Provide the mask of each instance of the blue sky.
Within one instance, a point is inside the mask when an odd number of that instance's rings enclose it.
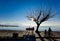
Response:
[[[33,12],[33,10],[35,10],[41,8],[41,7],[45,9],[46,8],[50,8],[48,7],[52,8],[52,12],[54,12],[51,14],[55,14],[55,13],[57,14],[54,16],[55,17],[41,24],[43,26],[47,25],[45,26],[52,26],[50,25],[55,26],[55,25],[59,26],[60,25],[60,21],[59,16],[60,18],[60,11],[59,13],[60,10],[60,0],[0,0],[0,24],[15,24],[20,25],[24,26],[22,25],[26,26],[30,26],[31,25],[32,26],[37,25],[33,22],[28,20],[26,16]],[[59,12],[57,13],[55,12]],[[52,24],[52,22],[53,22],[53,23]]]

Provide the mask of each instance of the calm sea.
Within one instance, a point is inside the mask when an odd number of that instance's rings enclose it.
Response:
[[[0,30],[26,30],[26,28],[29,28],[25,26],[26,27],[0,27]],[[40,31],[48,30],[49,29],[49,26],[40,26],[39,28],[39,32]],[[59,31],[60,33],[60,27],[58,27],[50,26],[50,27],[52,30],[53,31]],[[35,29],[36,31],[36,27],[34,27]]]

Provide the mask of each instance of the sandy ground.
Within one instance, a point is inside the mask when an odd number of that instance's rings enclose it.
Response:
[[[7,36],[12,37],[13,35],[13,33],[18,33],[18,37],[23,37],[23,35],[27,35],[29,33],[29,35],[32,35],[31,31],[29,32],[27,34],[27,31],[0,31],[0,36],[4,36],[2,37]],[[60,37],[60,32],[56,33],[58,32],[55,32],[54,35]],[[38,36],[35,32],[34,30],[33,33],[35,36],[35,37],[39,37]],[[44,36],[44,32],[40,32],[41,36],[43,37]],[[40,39],[36,39],[36,41],[40,41]],[[60,41],[60,39],[55,39],[58,41]],[[43,40],[47,41],[49,40],[45,39]]]

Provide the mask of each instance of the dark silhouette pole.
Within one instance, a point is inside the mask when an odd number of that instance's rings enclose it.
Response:
[[[45,29],[44,35],[45,33],[44,37],[47,37],[47,31]]]

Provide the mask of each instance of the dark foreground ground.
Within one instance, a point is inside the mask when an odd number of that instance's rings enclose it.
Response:
[[[36,41],[36,40],[35,36],[31,35],[26,35],[28,36],[20,37],[16,38],[16,37],[9,38],[9,37],[4,38],[0,38],[0,41]]]
[[[59,37],[35,37],[35,35],[25,35],[22,37],[15,37],[17,36],[10,37],[0,38],[0,41],[60,41],[60,40],[56,40],[59,39],[60,39]],[[39,40],[36,40],[37,39]]]

